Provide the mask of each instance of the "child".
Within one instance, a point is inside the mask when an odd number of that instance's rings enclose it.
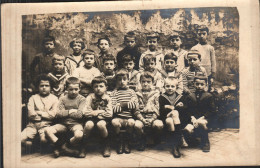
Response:
[[[102,76],[104,76],[107,82],[107,91],[110,92],[114,90],[115,88],[115,83],[114,79],[115,75],[116,61],[114,56],[109,54],[108,56],[107,54],[107,56],[103,58],[103,69]]]
[[[95,58],[94,51],[89,49],[85,51],[84,60],[84,66],[76,68],[72,76],[77,77],[80,81],[82,86],[81,87],[85,89],[89,90],[89,93],[92,92],[91,83],[94,77],[99,76],[101,75],[100,71],[95,67],[94,66],[94,60]]]
[[[102,37],[104,38],[99,38],[97,44],[97,45],[100,50],[100,51],[99,55],[95,57],[95,66],[101,71],[99,72],[103,72],[103,58],[109,54],[109,55],[112,55],[110,54],[109,53],[109,48],[111,44],[111,43],[109,38],[107,37]]]
[[[160,134],[163,128],[163,123],[162,121],[157,119],[159,115],[159,103],[158,99],[160,94],[159,91],[153,89],[153,82],[154,78],[152,74],[149,72],[145,72],[141,75],[140,80],[142,88],[137,94],[139,101],[139,105],[140,111],[136,112],[137,118],[139,120],[136,120],[135,125],[135,129],[140,138],[139,143],[138,150],[143,151],[145,150],[146,143],[146,139],[144,131],[144,127],[153,128],[154,132],[155,143],[156,141],[157,143],[160,136],[159,134]]]
[[[39,93],[34,95],[30,97],[28,104],[28,116],[29,122],[25,129],[22,131],[21,136],[21,142],[23,147],[27,147],[30,149],[32,145],[32,141],[34,140],[35,136],[39,134],[41,143],[46,143],[47,141],[45,137],[44,130],[46,128],[50,126],[51,126],[52,122],[55,117],[57,108],[58,101],[57,97],[50,93],[51,89],[51,81],[49,77],[45,75],[40,75],[37,80],[36,85],[38,88]]]
[[[163,75],[157,68],[156,70],[156,57],[150,54],[148,54],[143,58],[144,64],[144,71],[148,71],[148,72],[152,73],[152,74],[154,77],[154,83],[155,89],[159,90],[161,93],[164,83],[164,78],[166,77],[164,73]]]
[[[136,36],[134,32],[128,32],[124,37],[124,43],[126,47],[122,50],[118,52],[117,57],[118,69],[122,69],[123,67],[122,61],[122,57],[127,54],[131,55],[131,57],[135,60],[135,64],[134,68],[135,70],[139,70],[139,62],[141,54],[141,52],[137,44],[137,41]]]
[[[189,67],[185,68],[182,73],[183,81],[184,92],[188,94],[195,91],[194,83],[194,78],[197,74],[201,74],[207,76],[207,73],[204,67],[200,66],[201,59],[201,55],[200,55],[199,51],[195,50],[192,50],[188,52],[187,57],[189,63]]]
[[[124,69],[128,71],[129,82],[128,84],[129,88],[134,90],[135,92],[139,87],[140,89],[140,73],[136,70],[134,69],[135,63],[134,59],[128,54],[127,54],[123,56],[122,60]]]
[[[143,59],[147,54],[155,56],[156,60],[156,68],[159,70],[161,70],[163,66],[164,56],[162,52],[158,48],[159,34],[157,33],[151,33],[147,36],[147,40],[148,50],[143,53],[140,58],[139,65],[140,70],[144,70],[144,61]]]
[[[36,55],[33,60],[30,66],[31,78],[33,82],[37,77],[40,74],[48,74],[52,69],[52,61],[53,57],[57,55],[54,51],[56,43],[55,42],[55,38],[51,36],[50,36],[43,38],[43,52]]]
[[[192,111],[189,123],[184,129],[184,134],[187,141],[189,143],[191,139],[190,138],[190,134],[194,132],[195,133],[200,136],[201,140],[201,145],[203,152],[209,152],[210,150],[210,144],[208,136],[208,132],[207,123],[210,122],[211,117],[214,112],[215,112],[215,108],[214,99],[211,93],[206,92],[207,86],[207,76],[199,75],[194,77],[194,81],[195,89],[196,89],[195,93],[193,93],[189,96],[192,98],[192,102],[188,104],[192,110],[191,113]]]
[[[216,63],[215,52],[214,47],[209,44],[208,45],[207,37],[209,33],[209,30],[207,26],[203,25],[197,27],[197,33],[199,37],[199,43],[190,49],[193,50],[198,50],[201,54],[201,66],[203,66],[206,70],[208,76],[209,88],[210,90],[215,78],[216,70]]]
[[[76,68],[84,66],[84,63],[82,51],[85,47],[84,41],[80,38],[74,38],[70,43],[70,47],[72,48],[73,52],[71,55],[66,57],[65,63],[67,70],[69,74],[70,75],[71,75],[75,72],[74,71]]]
[[[179,149],[182,142],[182,136],[181,129],[185,127],[182,126],[186,126],[190,117],[189,118],[187,106],[188,103],[187,98],[182,95],[177,93],[176,91],[178,83],[177,79],[171,78],[167,78],[166,77],[164,86],[165,90],[165,93],[161,94],[159,98],[159,108],[160,114],[159,119],[163,121],[167,128],[170,134],[173,139],[173,144],[172,153],[175,158],[177,158],[181,157],[180,149]]]
[[[176,32],[172,33],[169,39],[171,48],[169,52],[175,53],[173,54],[176,55],[178,59],[177,60],[178,70],[182,71],[182,69],[184,69],[187,65],[188,67],[186,57],[188,52],[186,50],[182,49],[181,50],[182,40],[180,34]]]
[[[86,104],[84,112],[84,115],[87,120],[84,127],[84,135],[86,139],[88,138],[90,134],[94,127],[95,126],[96,126],[103,140],[104,147],[103,154],[104,157],[110,157],[111,152],[110,151],[110,146],[108,136],[107,124],[108,124],[110,117],[111,119],[113,114],[112,107],[112,101],[110,97],[106,94],[107,83],[104,77],[100,76],[99,77],[95,77],[92,81],[92,85],[94,92],[94,93],[89,94],[87,98],[86,99]],[[82,155],[82,157],[85,157],[85,153],[83,149]]]
[[[116,80],[117,88],[111,93],[113,112],[115,117],[112,121],[112,125],[115,131],[116,136],[118,137],[118,141],[117,152],[118,154],[127,153],[127,154],[131,152],[131,149],[129,145],[129,137],[132,135],[135,122],[133,118],[133,116],[139,109],[138,99],[135,92],[131,89],[129,89],[127,85],[128,83],[128,72],[122,69],[117,72],[116,76]],[[121,127],[126,129],[126,133],[122,134],[120,131]]]
[[[60,97],[63,92],[64,92],[65,88],[65,83],[67,79],[69,76],[67,72],[65,70],[65,58],[62,56],[54,56],[52,63],[53,69],[48,75],[54,84],[53,88],[52,89],[51,93],[58,97]]]
[[[73,137],[69,139],[69,143],[74,146],[78,146],[80,143],[83,137],[83,123],[82,119],[84,107],[86,103],[86,101],[84,97],[79,94],[80,86],[80,80],[77,78],[73,77],[69,77],[66,82],[66,87],[68,94],[67,94],[59,99],[57,115],[57,118],[61,120],[60,121],[59,123],[52,126],[45,130],[46,134],[50,140],[55,146],[56,148],[54,152],[55,157],[57,157],[61,154],[59,149],[61,144],[60,145],[61,142],[56,135],[56,134],[61,133],[65,133],[69,131],[73,133]],[[62,150],[77,157],[79,156],[79,151],[70,149],[67,143],[66,143],[62,146]]]
[[[166,73],[168,77],[172,77],[177,79],[178,81],[178,85],[177,85],[178,87],[176,91],[178,94],[182,94],[183,90],[183,80],[181,70],[180,72],[177,68],[178,57],[173,53],[169,53],[165,55],[164,60],[164,65],[165,73]]]

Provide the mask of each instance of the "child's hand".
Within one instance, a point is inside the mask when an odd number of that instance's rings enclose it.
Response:
[[[170,117],[171,119],[173,115],[172,111],[167,114],[167,118]]]
[[[104,119],[105,119],[102,115],[98,115],[97,118],[101,120]]]
[[[174,106],[170,105],[165,105],[164,107],[167,109],[174,110]]]
[[[150,123],[149,123],[148,119],[143,119],[143,122],[145,126],[149,126]]]
[[[184,106],[182,102],[180,102],[175,106],[178,107],[183,107]]]
[[[100,114],[104,113],[106,111],[102,110],[94,110],[93,112],[93,116],[98,116]]]
[[[211,78],[210,81],[212,85],[214,82],[214,78]]]

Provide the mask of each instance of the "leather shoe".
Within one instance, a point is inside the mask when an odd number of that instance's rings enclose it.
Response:
[[[210,150],[210,143],[208,142],[206,142],[202,147],[203,152],[209,152]]]
[[[181,152],[180,154],[179,148],[174,146],[172,150],[172,153],[175,158],[180,158],[181,156]]]

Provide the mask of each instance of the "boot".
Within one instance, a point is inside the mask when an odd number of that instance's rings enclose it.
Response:
[[[180,124],[176,125],[175,126],[175,131],[171,133],[173,137],[173,144],[172,153],[175,158],[180,158],[181,156],[180,150],[180,146],[182,142],[181,140],[182,140],[181,128]]]
[[[106,137],[104,140],[104,144],[103,157],[110,157],[111,153],[110,145],[110,141],[109,137]]]
[[[85,158],[86,156],[86,139],[84,135],[82,142],[82,148],[78,150],[80,150],[79,155],[78,157],[81,158]]]
[[[175,159],[176,158],[180,158],[181,156],[181,152],[180,154],[179,147],[176,145],[174,145],[172,149],[172,153]]]
[[[124,141],[123,139],[124,145],[124,153],[128,154],[131,153],[131,150],[129,142],[130,140],[129,141],[130,137],[131,136],[127,135],[129,133],[125,133],[124,136]]]
[[[122,154],[123,152],[123,135],[124,134],[120,133],[118,138],[117,151],[118,154]]]
[[[79,156],[79,151],[74,149],[71,149],[68,144],[69,143],[66,143],[61,146],[62,151],[70,156],[77,157]]]
[[[209,152],[210,150],[210,145],[208,135],[208,131],[206,130],[201,130],[201,144],[203,152]]]
[[[146,136],[144,135],[140,135],[139,138],[139,142],[138,149],[136,150],[140,151],[144,151],[146,146]]]
[[[58,158],[61,154],[62,153],[61,150],[62,143],[59,139],[58,142],[57,140],[55,144],[54,142],[54,149],[53,154],[55,158]]]

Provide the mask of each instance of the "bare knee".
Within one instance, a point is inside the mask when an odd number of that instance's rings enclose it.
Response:
[[[143,123],[140,121],[136,121],[134,127],[136,130],[141,130],[143,127]]]
[[[93,129],[94,125],[95,124],[91,121],[87,121],[85,125],[85,128],[83,128],[89,130]]]
[[[128,123],[127,121],[128,125],[128,127],[133,127],[135,124],[135,120],[133,119],[128,119]]]
[[[118,119],[113,119],[112,122],[113,127],[119,127],[120,129],[121,125]]]
[[[97,125],[98,129],[103,129],[101,130],[106,129],[106,122],[103,120],[102,120],[98,122]]]
[[[153,124],[153,127],[159,130],[163,129],[163,122],[159,120],[155,120]]]
[[[174,125],[173,120],[172,118],[167,118],[165,121],[168,126]]]
[[[83,137],[83,132],[78,130],[74,132],[74,137],[77,139],[82,139]]]

